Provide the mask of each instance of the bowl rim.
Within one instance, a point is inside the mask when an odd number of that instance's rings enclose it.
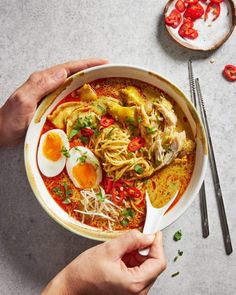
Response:
[[[206,135],[204,127],[200,116],[191,102],[180,88],[174,83],[164,76],[152,70],[150,70],[144,67],[130,65],[128,64],[105,64],[80,71],[68,77],[62,85],[44,98],[42,101],[43,102],[53,98],[53,102],[66,88],[73,80],[85,75],[86,74],[94,71],[112,68],[116,68],[136,70],[155,76],[159,79],[165,82],[176,91],[181,95],[191,112],[191,115],[193,115],[197,118],[197,122],[199,123],[202,136],[202,143],[204,154],[202,161],[202,168],[196,185],[191,197],[187,203],[176,213],[176,217],[166,226],[162,230],[170,225],[176,221],[191,205],[195,199],[199,191],[204,179],[207,167],[208,159],[208,149]],[[73,227],[69,224],[60,219],[47,205],[44,201],[42,196],[32,179],[30,163],[27,150],[29,149],[29,144],[27,143],[29,135],[28,128],[27,133],[25,138],[24,149],[24,160],[27,177],[35,196],[43,208],[50,217],[56,222],[66,229],[75,234],[80,236],[94,240],[101,241],[106,241],[130,230],[129,229],[120,231],[110,232],[107,235],[101,237],[99,236],[91,236],[86,233],[79,232]],[[29,127],[31,126],[38,114],[41,105],[39,105],[30,123]],[[143,79],[135,79],[141,81]],[[100,231],[104,235],[104,232]],[[106,76],[104,73],[104,77]]]

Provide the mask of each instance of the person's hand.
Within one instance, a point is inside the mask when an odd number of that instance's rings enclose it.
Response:
[[[79,294],[83,295],[90,294],[102,295],[107,294],[111,295],[116,294],[124,295],[129,294],[147,294],[158,275],[166,268],[166,262],[163,249],[162,240],[162,234],[160,231],[155,235],[145,235],[136,230],[133,230],[113,240],[103,243],[84,252],[74,260],[55,277],[48,285],[42,293],[42,295],[63,295],[75,295]],[[140,255],[137,250],[142,248],[150,247],[149,255],[146,257]]]
[[[95,66],[107,63],[107,61],[103,59],[88,59],[86,60],[81,60],[68,62],[64,64],[54,66],[48,69],[31,74],[27,81],[13,93],[3,106],[0,109],[0,146],[6,145],[7,146],[11,146],[16,144],[21,141],[22,138],[25,134],[27,128],[33,116],[37,106],[41,99],[61,85],[65,81],[67,77],[81,70]]]

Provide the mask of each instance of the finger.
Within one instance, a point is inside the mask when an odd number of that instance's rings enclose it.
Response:
[[[85,60],[73,61],[67,63],[55,66],[45,70],[33,73],[25,83],[21,87],[17,89],[17,93],[19,97],[24,97],[24,100],[30,99],[31,100],[33,99],[35,103],[38,103],[41,99],[64,83],[67,77],[77,72],[87,68],[107,63],[107,60],[103,59],[89,59]]]
[[[145,235],[141,233],[137,230],[132,230],[127,233],[123,235],[122,235],[115,239],[108,242],[107,243],[107,244],[109,255],[113,256],[113,258],[117,258],[117,259],[122,257],[126,254],[138,249],[142,249],[151,246],[156,236],[152,235]]]
[[[161,272],[165,270],[166,266],[166,261],[164,253],[162,238],[162,233],[158,232],[152,245],[147,259],[143,262],[137,270],[140,274],[142,276],[143,280],[150,281],[151,281],[157,277]]]

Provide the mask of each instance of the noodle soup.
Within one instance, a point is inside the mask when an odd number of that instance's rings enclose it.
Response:
[[[178,189],[178,195],[172,207],[177,203],[184,193],[192,176],[195,159],[195,144],[187,118],[170,97],[158,88],[137,80],[122,78],[107,78],[94,81],[77,89],[64,98],[60,102],[48,116],[43,128],[39,142],[37,159],[42,178],[52,198],[71,216],[82,223],[99,229],[114,231],[135,228],[141,229],[144,223],[146,210],[145,203],[145,191],[148,190],[153,205],[157,207],[163,207]]]

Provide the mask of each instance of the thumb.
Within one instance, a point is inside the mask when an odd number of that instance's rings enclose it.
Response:
[[[126,254],[139,249],[143,249],[147,247],[151,246],[155,238],[155,235],[147,235],[143,234],[137,230],[132,230],[127,233],[122,235],[115,239],[108,242],[107,243],[111,250],[110,252],[109,250],[109,255],[113,256],[114,260],[115,258],[117,259],[122,257]]]

